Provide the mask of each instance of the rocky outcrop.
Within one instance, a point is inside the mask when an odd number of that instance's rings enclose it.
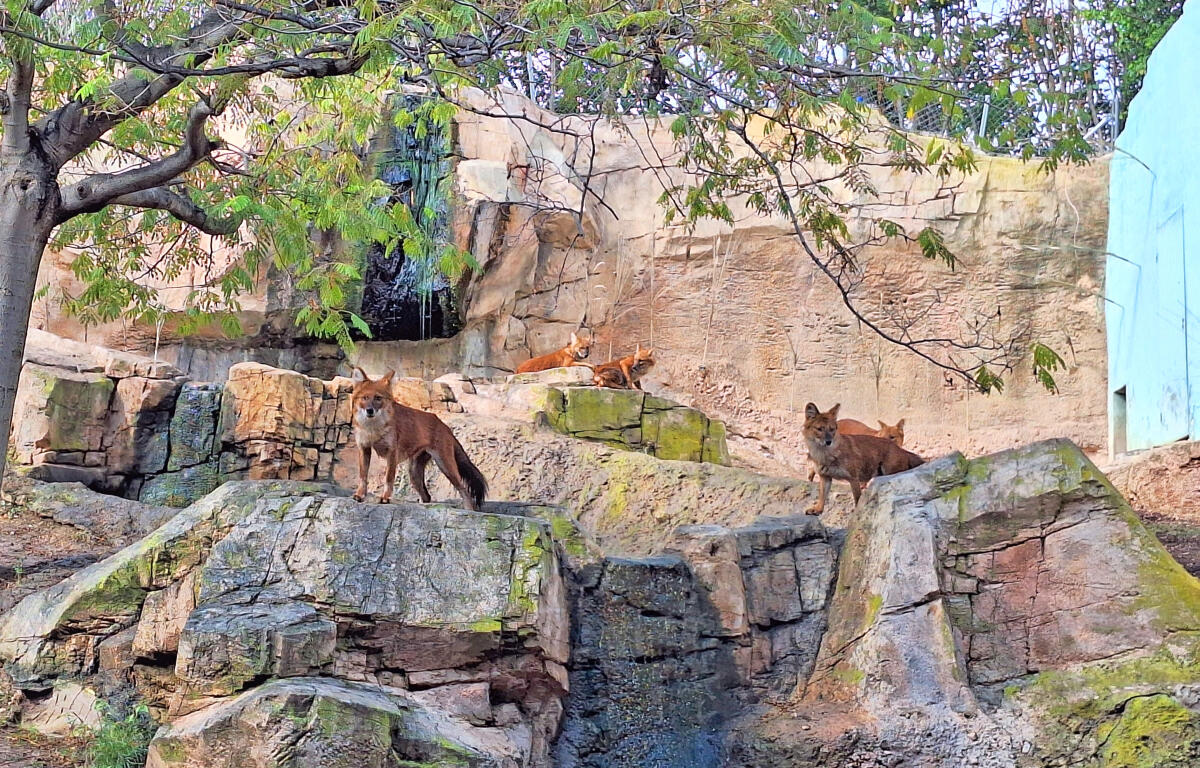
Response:
[[[646,452],[661,459],[699,461],[728,465],[729,461],[724,425],[695,409],[636,390],[621,390],[592,387],[551,387],[545,389],[544,409],[540,412],[553,429],[572,437],[601,441],[611,445]]]
[[[18,460],[36,477],[79,479],[94,488],[123,494],[158,506],[183,507],[228,481],[247,478],[313,480],[351,487],[357,482],[358,450],[352,445],[350,379],[322,380],[254,363],[235,364],[223,385],[135,377],[115,381],[100,373],[27,365],[22,387],[24,411],[16,418],[16,446],[30,445],[30,430],[40,433],[41,453],[18,452]],[[739,473],[716,474],[700,468],[646,463],[633,458],[604,461],[613,467],[613,483],[596,495],[575,496],[584,483],[564,485],[530,475],[551,466],[520,466],[514,453],[494,454],[494,436],[518,434],[535,449],[557,453],[558,470],[578,474],[593,455],[581,440],[557,439],[551,431],[671,461],[729,464],[724,425],[700,412],[636,390],[610,390],[581,385],[590,383],[590,369],[579,367],[475,384],[461,377],[441,381],[401,378],[393,382],[393,395],[405,405],[437,413],[460,433],[489,476],[496,475],[495,495],[566,505],[587,517],[603,505],[610,517],[625,510],[628,495],[661,497],[654,515],[675,525],[718,520],[746,523],[758,513],[791,514],[793,508],[761,507],[734,521],[720,514],[722,491],[706,517],[694,504],[700,488],[734,484],[754,496],[803,501],[804,486]],[[663,494],[661,482],[647,492],[639,477],[660,471],[682,480],[687,489]],[[44,463],[88,456],[107,464],[89,468]],[[34,400],[34,390],[60,393],[53,399]],[[84,452],[86,439],[108,452]],[[484,439],[477,449],[471,444],[474,434]],[[472,415],[458,419],[467,402]],[[40,389],[33,388],[32,381],[49,382]],[[91,385],[79,376],[98,377]]]
[[[150,766],[230,766],[271,757],[291,766],[372,764],[376,754],[419,763],[457,760],[479,766],[632,765],[651,753],[664,765],[687,765],[698,754],[713,766],[725,724],[753,702],[789,691],[807,676],[815,659],[836,559],[834,545],[817,518],[765,518],[749,528],[691,527],[675,531],[667,554],[641,559],[602,557],[557,508],[495,503],[482,515],[438,505],[364,505],[297,481],[228,483],[144,539],[22,602],[0,618],[0,658],[16,687],[33,694],[54,689],[54,697],[34,696],[25,707],[31,724],[58,722],[68,704],[136,691],[166,722],[151,745]]]
[[[597,548],[588,517],[546,505],[492,503],[480,514],[440,505],[361,505],[311,482],[254,480],[227,484],[141,540],[0,615],[0,656],[30,723],[52,725],[98,696],[139,695],[164,722],[151,748],[151,766],[233,766],[248,755],[286,765],[355,765],[399,754],[399,761],[512,767],[816,768],[1103,765],[1159,768],[1191,766],[1200,756],[1200,587],[1145,529],[1116,489],[1075,445],[1051,441],[968,461],[958,453],[905,473],[872,481],[843,539],[812,516],[780,515],[735,528],[710,524],[677,527],[647,556],[621,557]],[[739,470],[695,462],[676,462],[541,432],[595,452],[597,472],[613,457],[722,475]],[[500,442],[480,455],[514,453]],[[664,489],[696,482],[666,476]],[[583,478],[557,473],[559,485]]]
[[[355,452],[347,449],[350,442],[350,379],[326,381],[255,363],[235,364],[223,385],[189,382],[171,366],[101,348],[74,343],[36,331],[32,333],[18,391],[12,440],[17,465],[28,467],[28,475],[44,481],[79,482],[91,488],[164,506],[182,507],[204,496],[225,481],[245,478],[319,480],[349,484],[357,466]],[[443,383],[403,378],[394,381],[394,396],[408,406],[444,413],[462,412],[451,388]]]
[[[468,414],[445,419],[488,479],[493,498],[519,498],[563,508],[606,552],[639,555],[661,550],[677,526],[713,523],[733,527],[748,525],[760,516],[798,516],[815,500],[815,486],[800,479],[771,476],[706,462],[670,461],[598,442],[569,438],[522,419]],[[441,474],[429,474],[429,488],[435,499],[458,498]],[[406,476],[397,479],[397,498],[416,500]],[[846,510],[849,494],[839,491],[834,509]],[[465,403],[473,409],[474,400]]]
[[[49,481],[76,481],[111,492],[136,497],[144,477],[165,470],[168,449],[167,428],[181,383],[181,373],[168,364],[73,342],[36,331],[30,331],[14,409],[15,416],[11,445],[18,462],[33,467],[32,476]]]
[[[723,765],[722,750],[729,726],[740,711],[788,690],[808,677],[825,624],[826,601],[832,584],[836,557],[833,545],[817,518],[801,517],[764,519],[749,527],[694,526],[677,529],[664,556],[640,559],[606,558],[577,572],[572,598],[575,643],[571,663],[571,687],[555,757],[559,768],[598,768],[647,765],[710,768]]]
[[[355,740],[371,722],[396,736],[396,752],[417,761],[435,759],[443,750],[481,753],[479,765],[543,765],[560,716],[569,650],[569,623],[564,585],[548,523],[528,516],[539,508],[510,505],[493,514],[475,514],[438,506],[361,504],[296,482],[234,482],[180,513],[150,536],[50,589],[28,597],[0,619],[0,653],[15,684],[28,692],[48,689],[61,680],[100,675],[100,686],[132,686],[169,718],[181,717],[155,743],[151,765],[233,765],[231,742],[252,751],[286,742],[343,760],[360,759]],[[246,719],[283,707],[296,716],[255,731]]]
[[[825,635],[812,677],[800,689],[790,715],[771,718],[734,749],[746,765],[877,765],[881,754],[928,766],[1186,765],[1197,757],[1200,717],[1191,710],[1200,691],[1200,676],[1194,662],[1200,628],[1200,587],[1143,527],[1122,497],[1078,448],[1066,441],[1052,441],[969,461],[957,454],[870,486],[859,514],[849,529]],[[784,725],[799,712],[806,722],[833,711],[854,715],[857,743],[826,733],[826,762],[812,761],[814,736]]]

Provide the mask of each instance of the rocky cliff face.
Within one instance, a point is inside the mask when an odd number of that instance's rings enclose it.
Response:
[[[457,293],[459,317],[439,320],[439,332],[462,328],[448,339],[364,343],[355,360],[378,372],[395,366],[404,375],[433,378],[455,370],[488,376],[510,371],[523,359],[560,347],[581,323],[596,334],[598,357],[623,356],[639,341],[657,347],[660,361],[651,377],[654,391],[705,411],[766,447],[777,466],[799,469],[803,452],[797,435],[805,402],[843,403],[842,413],[865,421],[907,419],[910,442],[929,456],[957,449],[977,454],[1064,434],[1091,453],[1105,448],[1106,360],[1102,313],[1103,255],[1107,216],[1107,161],[1047,174],[1009,158],[979,156],[979,173],[945,180],[880,167],[869,181],[881,194],[870,201],[846,189],[846,199],[914,231],[934,225],[961,259],[955,271],[924,259],[915,244],[869,248],[859,255],[863,273],[852,298],[891,327],[906,326],[914,336],[969,338],[974,327],[1014,340],[1020,357],[1037,340],[1062,353],[1068,369],[1057,374],[1062,393],[1053,397],[1031,378],[1026,358],[1009,377],[1004,397],[985,398],[862,328],[842,305],[841,298],[798,246],[785,221],[759,216],[733,201],[734,225],[702,222],[694,229],[668,224],[657,201],[665,185],[689,181],[678,168],[667,122],[645,121],[592,125],[576,117],[539,115],[537,106],[510,94],[500,106],[504,113],[553,119],[560,130],[546,131],[523,119],[490,119],[464,113],[456,121],[453,239],[483,266]],[[288,311],[303,304],[283,279],[267,280],[259,295],[244,300],[247,339],[239,343],[204,335],[189,341],[168,338],[163,353],[195,379],[221,382],[234,363],[253,360],[332,379],[341,363],[337,349],[295,338]],[[122,325],[92,330],[92,341],[147,351],[155,346],[155,328]],[[33,313],[45,329],[80,338],[85,332],[55,310],[53,292]],[[73,280],[62,255],[50,255],[41,282],[70,288]],[[865,223],[852,217],[850,231],[860,233]],[[182,298],[166,290],[166,306]],[[443,308],[444,297],[426,306]]]
[[[873,481],[843,535],[813,517],[778,515],[740,526],[684,525],[665,536],[648,556],[615,556],[598,544],[587,516],[552,506],[490,502],[481,514],[437,504],[357,504],[323,486],[292,481],[245,481],[225,485],[137,543],[24,600],[0,617],[0,658],[26,713],[62,712],[133,692],[151,703],[163,723],[151,746],[151,766],[469,765],[484,766],[938,766],[1186,766],[1198,759],[1200,585],[1168,556],[1101,472],[1069,441],[1050,441],[973,460],[955,454],[899,476]],[[726,517],[705,475],[646,473],[641,484],[697,494],[693,510],[700,519]],[[526,454],[478,450],[494,463],[525,467]],[[659,467],[721,467],[627,453]],[[745,515],[764,507],[747,496]]]

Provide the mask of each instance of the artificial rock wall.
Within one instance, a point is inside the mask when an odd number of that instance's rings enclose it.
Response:
[[[318,480],[349,488],[357,484],[358,450],[352,439],[352,381],[339,377],[328,381],[254,362],[234,364],[223,383],[193,382],[169,364],[68,341],[36,331],[31,336],[19,386],[12,441],[15,463],[40,480],[81,482],[97,490],[157,505],[183,507],[232,479]],[[545,424],[566,435],[667,459],[729,464],[724,425],[697,410],[635,390],[611,390],[585,386],[590,380],[567,370],[514,378],[499,385],[481,384],[493,396],[476,398],[485,405],[518,405],[508,417]],[[392,394],[405,405],[447,416],[465,411],[453,389],[477,391],[471,381],[451,376],[440,382],[404,377],[393,380]]]
[[[666,223],[658,201],[665,184],[685,183],[666,123],[636,119],[594,125],[574,116],[550,117],[518,95],[503,95],[498,106],[475,93],[476,106],[516,115],[501,120],[464,113],[458,117],[453,228],[456,244],[471,251],[483,268],[460,287],[462,331],[450,339],[361,343],[354,361],[376,374],[395,367],[403,375],[431,379],[454,370],[491,376],[513,370],[522,359],[560,347],[581,322],[596,335],[595,358],[626,355],[637,342],[655,346],[658,364],[648,377],[649,388],[726,420],[734,436],[754,439],[753,450],[776,471],[796,471],[804,461],[799,432],[805,402],[842,403],[842,414],[865,421],[906,419],[909,444],[925,456],[956,450],[976,454],[1055,436],[1067,436],[1093,455],[1106,445],[1106,359],[1103,309],[1107,160],[1048,173],[1010,158],[980,156],[978,173],[945,179],[879,167],[870,174],[879,198],[865,199],[841,190],[865,214],[886,216],[912,232],[934,225],[960,260],[955,271],[924,259],[916,245],[892,243],[860,253],[864,274],[852,297],[880,317],[913,321],[918,335],[962,337],[976,321],[1015,341],[1020,359],[1002,395],[985,397],[910,353],[880,339],[853,319],[836,291],[801,250],[785,220],[760,216],[733,202],[734,225],[701,222],[693,229]],[[162,354],[196,379],[222,381],[233,363],[251,359],[328,378],[348,370],[333,347],[295,338],[285,279],[271,278],[246,306],[247,341],[236,344],[213,338],[164,340]],[[1060,352],[1068,368],[1056,374],[1061,392],[1052,395],[1032,378],[1027,352],[1036,340]],[[150,349],[155,329],[113,326],[91,330],[92,340],[120,348]],[[45,301],[34,311],[35,322],[70,336],[84,332]],[[50,255],[41,282],[69,284],[64,255]],[[538,120],[557,120],[555,132],[537,128]],[[866,221],[850,216],[851,232],[861,232]],[[579,222],[567,210],[584,211]]]

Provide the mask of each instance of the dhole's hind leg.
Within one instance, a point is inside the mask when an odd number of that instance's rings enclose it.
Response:
[[[368,477],[372,454],[371,447],[364,448],[360,446],[359,465],[359,484],[356,490],[353,498],[357,501],[362,502],[367,494],[368,484]]]
[[[429,503],[431,498],[426,485],[426,469],[430,458],[430,454],[426,452],[420,452],[410,462],[408,467],[410,482],[420,499],[421,503]]]
[[[459,473],[457,466],[452,459],[448,461],[438,452],[431,450],[429,452],[438,467],[460,493],[467,508],[473,511],[479,511],[479,508],[472,497],[469,489]]]
[[[855,505],[858,504],[861,494],[862,486],[857,481],[851,480],[849,482]]]

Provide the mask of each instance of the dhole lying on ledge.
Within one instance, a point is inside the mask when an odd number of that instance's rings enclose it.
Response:
[[[642,389],[639,380],[654,366],[653,349],[642,349],[639,342],[634,353],[629,356],[595,366],[593,381],[595,386],[622,389]]]
[[[362,502],[367,494],[369,469],[373,451],[387,462],[386,484],[379,500],[384,504],[391,501],[398,464],[403,460],[409,462],[410,481],[423,503],[432,501],[425,482],[425,470],[431,458],[460,493],[467,508],[479,512],[488,490],[487,482],[479,470],[471,461],[449,427],[433,414],[405,406],[394,399],[391,389],[394,370],[377,380],[371,380],[361,368],[355,368],[353,375],[353,434],[359,449],[359,484],[353,498]]]
[[[570,337],[570,343],[565,347],[554,352],[530,359],[517,366],[516,373],[532,373],[559,367],[564,367],[587,364],[582,362],[590,355],[591,339],[581,339],[573,332]]]
[[[808,403],[805,410],[806,417],[803,433],[810,459],[815,465],[820,478],[819,499],[807,512],[814,514],[822,514],[832,478],[849,481],[855,504],[859,501],[862,487],[873,478],[897,473],[920,466],[925,461],[920,457],[902,448],[892,441],[872,435],[852,435],[839,432],[837,414],[841,404],[837,404],[827,412],[820,412],[816,404]]]

